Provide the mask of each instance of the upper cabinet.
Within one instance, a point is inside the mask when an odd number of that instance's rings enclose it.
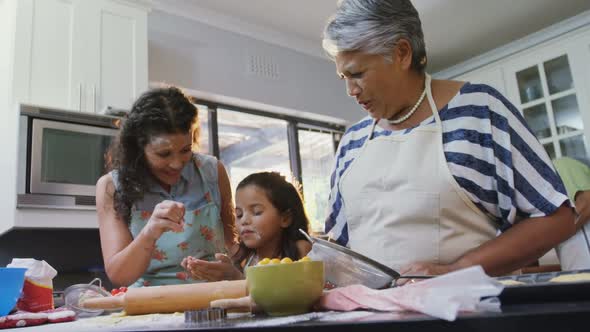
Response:
[[[590,155],[590,71],[590,41],[590,29],[587,33],[572,41],[572,49],[568,56],[572,64],[572,75],[574,82],[574,86],[576,93],[576,100],[579,112],[579,118],[583,125],[583,140],[587,154],[586,155],[587,159]]]
[[[88,75],[88,83],[87,92],[92,98],[86,102],[88,111],[100,112],[106,107],[129,109],[133,102],[148,86],[148,65],[147,12],[138,8],[127,6],[115,1],[99,0],[91,1],[93,7],[88,23],[89,28],[87,38],[96,42],[88,44],[85,65]]]
[[[84,56],[83,19],[82,1],[40,0],[18,0],[17,5],[17,13],[15,35],[14,76],[14,92],[16,101],[77,110],[82,108],[84,77],[82,60]]]
[[[15,101],[91,113],[98,113],[108,106],[128,109],[136,97],[148,88],[147,41],[147,9],[120,1],[108,0],[19,0],[17,10],[14,67],[14,95]]]
[[[455,66],[441,76],[461,80],[489,84],[505,95],[521,112],[530,128],[542,144],[551,158],[567,157],[588,158],[590,153],[590,65],[590,21],[587,25],[523,50],[515,52],[499,60],[491,56],[492,60],[486,65],[484,55],[478,59],[479,68],[457,75],[447,74],[455,70],[460,70],[462,65]],[[514,47],[519,48],[519,42],[515,42]],[[469,66],[473,64],[468,62],[463,65]]]
[[[474,83],[481,83],[486,84],[494,88],[504,95],[506,92],[505,85],[502,68],[498,67],[487,67],[482,69],[473,71],[456,77],[453,79],[456,80]]]
[[[560,41],[526,52],[520,57],[507,62],[503,68],[507,79],[506,84],[509,99],[518,106],[532,131],[540,141],[551,158],[568,157],[587,158],[589,149],[586,138],[590,137],[590,124],[587,120],[590,113],[590,104],[582,101],[588,97],[584,74],[585,69],[590,58],[583,59],[576,55],[579,44],[570,41]]]

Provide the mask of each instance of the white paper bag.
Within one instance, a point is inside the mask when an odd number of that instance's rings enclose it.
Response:
[[[31,312],[36,312],[53,309],[54,308],[53,299],[53,286],[52,279],[57,275],[57,271],[46,262],[30,258],[21,259],[19,258],[14,258],[11,263],[6,266],[11,267],[27,268],[25,275],[25,281],[21,297],[16,305],[19,310]]]

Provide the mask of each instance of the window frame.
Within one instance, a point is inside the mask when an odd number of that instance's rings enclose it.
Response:
[[[213,102],[197,98],[195,98],[195,104],[206,106],[208,112],[209,134],[209,149],[208,153],[220,159],[219,142],[218,121],[217,117],[218,113],[218,109],[226,109],[230,111],[238,112],[275,119],[283,120],[287,122],[287,134],[289,150],[289,158],[291,171],[295,179],[303,186],[302,178],[301,161],[298,137],[298,130],[302,129],[319,131],[332,133],[333,145],[333,150],[335,155],[339,142],[339,140],[345,132],[346,126],[319,120],[265,111],[222,103]]]

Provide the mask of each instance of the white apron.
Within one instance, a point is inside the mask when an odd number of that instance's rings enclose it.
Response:
[[[343,175],[339,184],[348,225],[350,248],[397,270],[404,265],[418,261],[425,261],[442,264],[452,263],[469,250],[496,237],[497,229],[486,215],[476,207],[457,184],[448,167],[442,146],[442,124],[432,96],[430,75],[426,75],[427,98],[437,126],[421,126],[404,135],[382,136],[367,140],[358,155]]]

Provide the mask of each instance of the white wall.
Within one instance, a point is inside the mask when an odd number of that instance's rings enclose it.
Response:
[[[0,117],[3,119],[0,122],[0,142],[2,146],[2,156],[0,160],[0,213],[4,222],[0,222],[0,234],[6,231],[5,227],[11,227],[14,217],[16,202],[16,180],[14,174],[16,174],[17,146],[16,143],[18,126],[16,109],[12,104],[12,86],[11,82],[12,78],[12,58],[14,43],[14,18],[16,11],[16,0],[0,0]]]
[[[149,82],[165,82],[186,88],[280,107],[343,119],[350,123],[356,122],[364,116],[364,111],[346,93],[344,83],[338,79],[333,62],[304,54],[282,47],[274,45],[187,19],[157,11],[152,11],[148,19],[149,57]],[[250,56],[264,57],[271,60],[276,66],[278,77],[272,78],[257,76],[248,72]]]

